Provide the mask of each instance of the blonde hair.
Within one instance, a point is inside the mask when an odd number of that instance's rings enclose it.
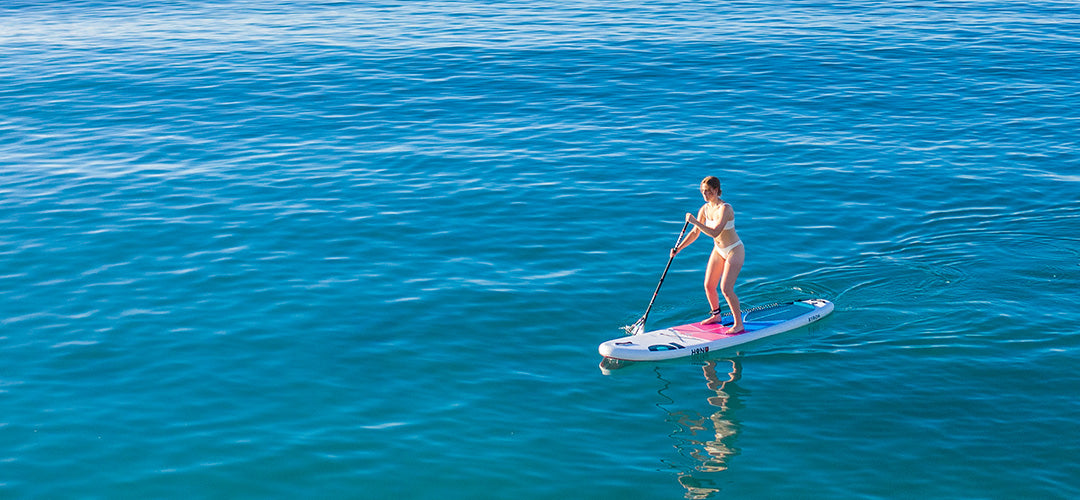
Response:
[[[706,185],[710,188],[715,190],[719,196],[721,192],[721,185],[720,181],[717,177],[713,176],[708,176],[702,180],[702,184]]]

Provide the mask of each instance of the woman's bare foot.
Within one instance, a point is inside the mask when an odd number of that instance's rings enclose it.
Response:
[[[715,314],[704,320],[699,323],[703,325],[713,324],[718,322],[722,319],[720,314]]]
[[[727,330],[723,333],[731,335],[745,332],[745,328],[741,325],[737,326],[728,327]]]

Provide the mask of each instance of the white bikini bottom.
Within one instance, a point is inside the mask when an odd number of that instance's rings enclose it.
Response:
[[[726,247],[721,248],[719,245],[714,245],[715,250],[725,259],[728,259],[731,254],[735,248],[743,244],[741,239]]]

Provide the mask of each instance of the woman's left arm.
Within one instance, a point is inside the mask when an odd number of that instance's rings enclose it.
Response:
[[[698,230],[714,239],[718,237],[722,230],[720,225],[716,228],[711,228],[707,226],[696,217],[689,213],[686,213],[686,221],[695,226]]]

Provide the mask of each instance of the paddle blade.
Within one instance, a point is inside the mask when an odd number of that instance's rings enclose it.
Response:
[[[629,335],[635,335],[639,334],[644,333],[645,318],[643,317],[633,324],[631,325],[622,327],[625,332]]]

